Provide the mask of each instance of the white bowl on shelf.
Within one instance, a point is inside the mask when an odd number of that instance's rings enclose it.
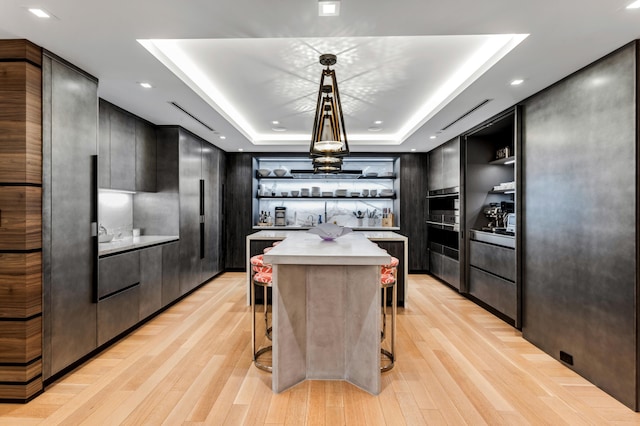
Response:
[[[287,170],[285,169],[274,169],[273,172],[276,176],[281,177],[285,176],[287,172]]]
[[[295,197],[299,196],[300,192],[301,191],[296,190],[292,190],[291,193],[292,196]]]
[[[284,191],[280,193],[282,197],[286,197],[288,196],[288,192],[286,191]]]
[[[271,174],[271,170],[269,169],[258,169],[258,173],[260,177],[266,177],[270,175]]]

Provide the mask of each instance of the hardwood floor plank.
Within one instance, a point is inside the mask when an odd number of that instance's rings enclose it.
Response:
[[[410,275],[411,305],[398,310],[397,339],[398,360],[394,369],[382,375],[382,394],[373,396],[348,383],[340,381],[306,381],[278,395],[271,392],[271,375],[255,368],[251,361],[251,311],[245,304],[245,273],[226,273],[215,279],[48,387],[43,394],[27,404],[0,404],[0,425],[183,425],[425,425],[560,425],[591,424],[640,425],[640,414],[633,412],[592,384],[524,340],[518,331],[427,275]]]

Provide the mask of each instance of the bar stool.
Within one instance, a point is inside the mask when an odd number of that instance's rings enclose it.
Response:
[[[381,282],[383,306],[382,310],[381,353],[385,360],[381,366],[380,371],[384,372],[388,371],[394,367],[396,356],[395,346],[396,332],[397,296],[397,270],[400,260],[392,256],[390,264],[381,266]],[[387,291],[390,287],[392,290],[391,337],[391,341],[390,350],[385,349],[382,345],[385,341],[387,336],[387,329],[386,325],[387,313]]]
[[[265,327],[265,335],[270,341],[272,338],[272,328],[269,324],[268,319],[268,288],[272,287],[272,265],[264,263],[263,255],[257,255],[250,258],[251,268],[251,279],[252,283],[251,288],[252,320],[252,347],[253,359],[255,366],[263,371],[272,372],[272,366],[264,363],[260,360],[260,356],[268,352],[272,351],[272,345],[259,348],[256,352],[256,312],[255,289],[256,285],[263,288],[264,319]]]

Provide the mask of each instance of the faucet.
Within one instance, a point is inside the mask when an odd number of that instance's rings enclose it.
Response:
[[[314,217],[313,215],[309,215],[307,218],[307,222],[313,227],[313,221]]]
[[[324,207],[324,222],[327,223],[328,223],[327,207],[327,203],[325,200]]]

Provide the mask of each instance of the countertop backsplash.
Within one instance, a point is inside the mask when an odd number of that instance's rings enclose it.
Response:
[[[98,201],[98,216],[100,225],[106,228],[108,233],[114,235],[114,239],[119,239],[132,236],[133,224],[133,194],[118,192],[100,190]]]

